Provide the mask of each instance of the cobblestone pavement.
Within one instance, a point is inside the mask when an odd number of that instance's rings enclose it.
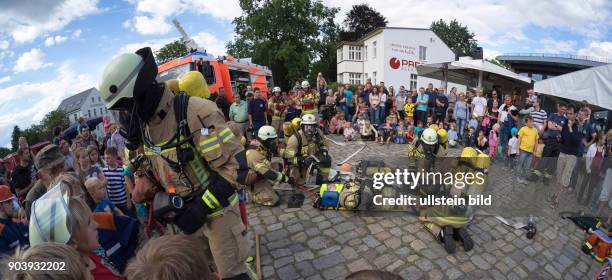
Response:
[[[601,265],[580,251],[580,247],[585,237],[584,233],[569,221],[560,219],[556,213],[547,208],[537,215],[538,232],[534,240],[528,240],[525,236],[525,231],[504,226],[492,216],[476,216],[468,230],[475,242],[475,248],[467,253],[458,245],[456,254],[448,255],[440,244],[434,240],[413,215],[403,214],[381,217],[366,216],[362,213],[345,211],[321,211],[312,207],[313,198],[308,197],[301,208],[287,208],[287,194],[284,194],[282,206],[271,208],[249,205],[249,222],[253,231],[261,234],[262,269],[265,279],[343,279],[349,273],[364,269],[379,269],[394,272],[407,279],[590,279]],[[363,159],[383,159],[391,165],[406,162],[406,145],[381,145],[369,142],[367,148],[349,161],[354,164]],[[506,188],[536,188],[540,185],[518,186],[515,179],[506,171],[490,175],[491,189],[502,191]],[[335,163],[340,161],[360,147],[359,142],[342,147],[330,143],[329,147]],[[457,150],[450,150],[451,154],[458,154]],[[542,209],[546,208],[546,202],[542,202]]]

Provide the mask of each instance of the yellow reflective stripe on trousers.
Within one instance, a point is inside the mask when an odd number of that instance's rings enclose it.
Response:
[[[230,196],[229,200],[228,198],[229,206],[227,207],[234,207],[239,201],[238,197],[235,193],[234,195]],[[217,210],[207,216],[209,218],[213,218],[219,216],[223,214],[225,209],[223,208],[218,210]]]
[[[200,149],[203,154],[207,153],[215,149],[220,148],[220,144],[219,140],[217,136],[213,136],[209,138],[204,140],[199,143]]]
[[[189,162],[189,165],[196,176],[202,188],[203,187],[207,187],[208,185],[208,172],[204,167],[201,162],[197,159],[193,160],[194,161]]]
[[[234,135],[230,128],[228,127],[224,128],[219,134],[219,136],[221,139],[222,143],[225,143],[234,137]]]
[[[202,196],[202,200],[206,203],[209,208],[213,210],[220,208],[221,206],[219,202],[209,190],[206,190]]]

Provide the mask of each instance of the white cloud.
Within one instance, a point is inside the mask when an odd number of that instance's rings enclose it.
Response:
[[[51,36],[46,38],[44,44],[48,47],[61,43],[67,40],[67,37],[63,36],[57,35],[55,36]]]
[[[72,36],[72,38],[79,38],[82,33],[82,30],[80,29],[76,29],[78,30],[73,31]]]
[[[540,39],[541,46],[540,51],[544,53],[574,53],[576,49],[577,42],[573,40],[557,40],[550,38]]]
[[[8,49],[10,45],[8,40],[0,40],[0,50],[6,50]]]
[[[60,30],[74,20],[100,11],[97,6],[98,0],[65,0],[60,2],[54,1],[10,1],[3,4],[3,8],[0,12],[0,33],[5,33],[10,34],[15,42],[20,43],[30,42],[44,34],[54,32]]]
[[[114,56],[124,53],[132,53],[143,47],[150,47],[152,50],[154,52],[160,49],[166,44],[178,39],[179,38],[164,38],[162,39],[150,40],[142,42],[130,43],[120,47],[116,55]]]
[[[32,124],[40,121],[46,113],[57,108],[61,101],[65,98],[96,85],[97,81],[91,75],[78,73],[71,69],[70,64],[63,64],[57,70],[57,72],[53,79],[41,82],[26,82],[18,84],[5,88],[0,88],[0,111],[4,112],[3,116],[0,120],[0,146],[10,141],[11,130],[14,125],[18,125],[23,128],[29,127]]]
[[[483,48],[483,57],[486,59],[494,59],[498,56],[501,55],[501,51],[500,53],[499,51],[487,48]]]
[[[579,49],[577,55],[592,56],[592,57],[607,58],[612,59],[612,42],[606,41],[604,42],[591,42],[587,47]]]
[[[122,23],[122,27],[126,29],[130,29],[131,31],[132,25],[130,20],[126,20]]]
[[[36,70],[51,66],[51,63],[45,63],[44,60],[45,55],[40,49],[34,48],[29,51],[22,54],[17,60],[14,67],[13,66],[13,71],[18,72],[23,72],[31,70]]]
[[[201,32],[192,37],[196,42],[200,48],[205,49],[209,53],[217,56],[217,55],[221,56],[226,54],[225,42],[221,40],[214,35],[210,33],[205,32]]]
[[[11,81],[11,77],[10,76],[6,76],[4,77],[0,77],[0,84],[9,82]]]
[[[185,12],[189,12],[201,15],[208,15],[221,20],[230,21],[241,14],[241,10],[237,0],[225,0],[221,1],[211,0],[136,0],[127,2],[136,6],[136,15],[132,20],[123,22],[122,26],[128,30],[132,25],[136,31],[145,35],[160,35],[168,33],[172,28],[171,22],[171,17],[178,15]]]

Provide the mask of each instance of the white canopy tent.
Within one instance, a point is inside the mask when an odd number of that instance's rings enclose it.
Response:
[[[417,70],[418,75],[441,80],[445,82],[452,82],[461,84],[474,85],[480,87],[484,85],[496,85],[509,88],[524,87],[528,87],[531,83],[531,79],[517,74],[509,70],[484,60],[467,58],[462,57],[457,61],[418,65]]]
[[[585,101],[593,105],[610,110],[612,110],[612,64],[609,64],[586,69],[566,74],[536,82],[534,86],[534,91],[538,93],[550,95],[577,101]]]

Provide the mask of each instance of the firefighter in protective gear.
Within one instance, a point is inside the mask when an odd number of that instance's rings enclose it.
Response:
[[[283,99],[281,95],[281,91],[280,87],[274,87],[272,93],[273,91],[273,96],[269,98],[268,103],[268,107],[272,113],[272,119],[271,126],[277,131],[281,131],[282,127],[283,120],[285,119],[287,104]]]
[[[155,197],[171,197],[172,203],[164,203],[157,218],[174,224],[185,233],[201,237],[208,245],[204,250],[211,255],[221,278],[248,279],[245,262],[250,245],[245,236],[247,231],[241,220],[235,188],[244,183],[248,170],[246,154],[239,141],[225,122],[223,114],[212,101],[202,98],[190,98],[185,94],[175,95],[164,84],[155,81],[158,72],[151,49],[147,47],[132,53],[122,54],[113,59],[105,68],[99,87],[101,95],[108,109],[113,111],[126,129],[123,133],[129,149],[143,151],[151,163],[151,167],[164,191],[156,193]],[[154,184],[147,175],[136,179],[136,185]]]
[[[437,130],[437,132],[439,140],[441,146],[446,150],[448,149],[448,142],[447,131],[444,129],[441,128]]]
[[[317,124],[315,116],[306,113],[301,120],[301,126],[308,143],[307,155],[316,157],[319,161],[318,164],[318,168],[320,172],[317,177],[317,184],[320,184],[329,180],[329,175],[331,167],[331,157],[328,152],[326,144],[323,137],[323,133]],[[305,168],[308,168],[309,164],[305,164]]]
[[[302,116],[309,114],[314,116],[316,121],[318,116],[318,112],[317,105],[320,97],[318,92],[311,88],[308,81],[303,81],[301,85],[302,89],[305,93],[300,97],[298,97],[297,101],[298,105],[302,108]]]
[[[290,175],[295,181],[297,185],[303,185],[305,181],[305,169],[303,169],[304,173],[303,174],[301,166],[306,155],[308,155],[308,141],[304,133],[301,128],[301,118],[294,118],[289,124],[284,127],[289,128],[285,130],[286,147],[279,150],[279,155],[286,160],[290,167]]]
[[[278,194],[274,191],[273,186],[278,183],[285,183],[294,184],[294,179],[282,173],[282,167],[275,170],[271,165],[273,158],[278,156],[277,141],[277,134],[275,130],[272,126],[263,126],[258,130],[257,140],[247,152],[247,161],[250,168],[246,184],[251,194],[252,199],[255,203],[266,206],[277,206],[280,200]]]

